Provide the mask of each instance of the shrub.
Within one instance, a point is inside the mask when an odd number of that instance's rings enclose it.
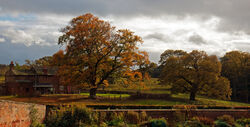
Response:
[[[167,127],[167,123],[165,119],[163,118],[159,119],[154,119],[150,120],[149,126],[152,127]]]
[[[198,121],[187,121],[184,123],[184,127],[203,127],[204,125]]]
[[[124,119],[124,113],[122,112],[108,112],[107,115],[107,117],[105,118],[107,126],[114,126],[121,127],[126,125],[126,123],[124,121],[125,117]]]
[[[232,127],[232,126],[224,121],[218,120],[217,119],[214,123],[215,127]]]
[[[107,115],[106,112],[99,112],[98,115],[99,115],[99,119],[98,119],[100,123],[107,121],[106,120]]]
[[[145,111],[141,112],[140,113],[140,121],[147,121],[148,119],[148,117]]]
[[[108,126],[105,122],[101,122],[100,127],[108,127]]]
[[[94,120],[94,115],[90,110],[85,107],[73,106],[67,106],[65,107],[59,107],[59,109],[51,110],[48,114],[48,115],[45,120],[45,123],[47,127],[63,127],[78,126],[82,126],[86,125],[93,124]]]
[[[200,121],[198,117],[193,117],[193,118],[189,120],[184,122],[183,126],[186,127],[203,127],[204,126]],[[180,125],[181,125],[181,124],[180,123]]]
[[[176,110],[173,114],[172,118],[170,119],[174,119],[169,123],[172,125],[177,125],[179,123],[184,123],[186,120],[187,119],[185,113],[181,112],[180,110]]]
[[[225,115],[217,117],[218,120],[223,121],[231,125],[235,124],[233,123],[235,122],[233,117],[229,115]]]
[[[37,112],[38,114],[38,112],[34,105],[33,104],[30,108],[30,112],[29,115],[31,120],[31,124],[30,127],[45,127],[45,125],[40,123],[39,120]]]
[[[213,125],[214,120],[210,118],[206,117],[196,117],[199,121],[205,125]]]
[[[240,118],[242,119],[237,119],[236,122],[237,123],[243,126],[250,125],[250,118]]]
[[[138,124],[140,122],[139,113],[132,111],[128,111],[126,115],[125,120],[127,123],[136,124]]]
[[[125,126],[125,125],[124,121],[122,121],[118,119],[115,119],[106,123],[108,124],[106,125],[110,126],[121,127]]]

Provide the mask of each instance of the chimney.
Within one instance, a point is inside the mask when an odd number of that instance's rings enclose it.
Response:
[[[9,69],[12,71],[14,69],[14,65],[12,60],[9,66]]]

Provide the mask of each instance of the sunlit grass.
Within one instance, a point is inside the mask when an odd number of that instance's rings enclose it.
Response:
[[[168,106],[177,105],[185,105],[189,103],[174,101],[163,100],[147,99],[138,99],[136,100],[130,100],[118,101],[110,102],[110,104],[118,104],[133,105],[170,105]]]
[[[15,98],[17,96],[0,96],[0,99],[6,99]]]
[[[208,105],[223,106],[250,106],[250,104],[246,103],[237,102],[231,101],[228,100],[228,101],[225,100],[213,99],[201,96],[197,96],[196,99],[196,101],[190,101],[189,105],[190,104],[203,105]],[[189,101],[189,94],[173,94],[172,97],[175,98],[185,99],[185,100]]]
[[[120,104],[137,105],[166,105],[170,106],[177,105],[200,105],[217,106],[250,106],[250,104],[237,102],[233,102],[217,100],[211,100],[207,101],[205,100],[199,99],[196,101],[188,101],[190,100],[182,101],[165,100],[161,100],[145,99],[139,99],[137,100],[126,100],[120,101],[108,102],[106,103],[113,104]]]
[[[126,97],[130,97],[130,95],[128,94],[108,94],[110,93],[105,94],[97,93],[96,96],[105,97],[116,97],[114,98],[120,97],[125,98]],[[89,93],[82,93],[79,95],[84,95],[89,96]]]
[[[0,83],[4,83],[5,81],[5,77],[4,76],[0,76]]]

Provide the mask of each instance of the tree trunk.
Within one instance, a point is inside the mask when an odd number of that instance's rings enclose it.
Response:
[[[195,91],[191,91],[190,94],[190,98],[188,98],[192,101],[195,101],[196,92]]]
[[[248,88],[248,78],[246,76],[245,80],[246,90],[246,101],[248,104],[249,100],[248,102],[249,98],[249,94],[248,91],[249,93]]]
[[[96,99],[96,94],[97,88],[91,88],[90,90],[90,94],[89,98],[94,99]]]
[[[233,91],[232,92],[233,96],[232,94],[233,100],[237,100],[236,93],[237,92],[236,89],[236,83],[238,83],[237,77],[233,83]]]

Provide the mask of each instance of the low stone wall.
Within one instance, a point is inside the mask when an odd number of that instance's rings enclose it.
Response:
[[[37,111],[36,115],[37,115],[39,121],[41,122],[44,120],[46,111],[46,106],[44,105],[33,104],[27,103],[17,102],[4,100],[0,100],[0,127],[29,127],[31,122],[31,120],[30,111],[35,110]]]

